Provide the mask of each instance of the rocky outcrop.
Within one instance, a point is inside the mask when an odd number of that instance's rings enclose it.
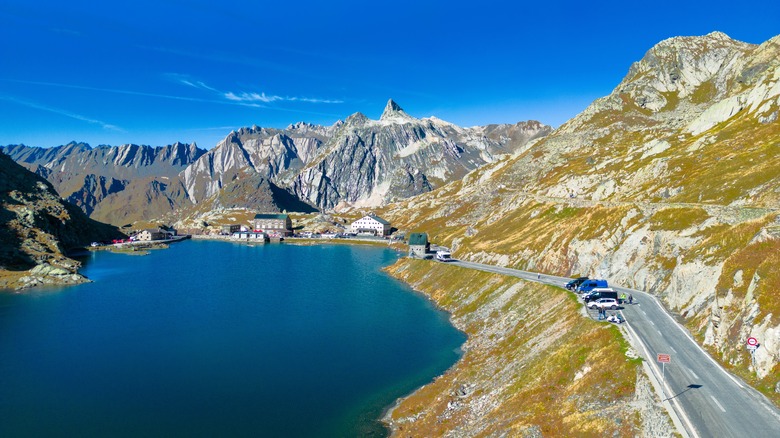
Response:
[[[780,36],[757,46],[735,41],[719,32],[700,37],[677,37],[661,42],[630,68],[628,75],[609,95],[599,99],[559,129],[509,159],[491,163],[467,175],[461,182],[395,205],[381,213],[400,229],[427,230],[437,241],[454,249],[459,258],[567,275],[586,274],[654,293],[685,321],[697,339],[732,370],[760,388],[775,388],[780,377],[780,345],[776,334],[780,328],[780,277],[772,273],[780,261],[780,235],[777,222],[780,211],[780,155],[775,151],[780,143],[780,124],[773,115],[780,110]],[[762,345],[752,358],[743,345],[748,336],[758,337]],[[780,392],[764,391],[779,402]]]
[[[70,284],[85,281],[77,272],[80,263],[66,256],[68,249],[85,245],[97,240],[108,240],[122,235],[116,228],[91,220],[78,208],[62,200],[49,182],[18,165],[5,154],[0,153],[0,221],[3,225],[0,229],[0,288],[23,288],[46,284]]]
[[[104,200],[109,195],[123,191],[130,181],[125,180],[119,180],[110,177],[100,176],[93,174],[89,174],[84,177],[84,184],[80,189],[68,196],[67,200],[80,208],[90,217],[98,204]]]
[[[109,223],[120,225],[130,224],[136,221],[144,221],[153,218],[158,218],[182,208],[190,206],[186,190],[180,180],[175,177],[149,177],[135,179],[127,183],[125,189],[108,195],[96,206],[91,218]]]
[[[255,127],[242,129],[232,132],[214,148],[186,168],[180,175],[187,190],[191,201],[195,204],[217,194],[225,186],[245,172],[251,172],[267,179],[274,179],[282,173],[291,172],[301,168],[309,160],[316,156],[332,130],[338,126],[327,128],[303,123],[299,123],[282,130]]]

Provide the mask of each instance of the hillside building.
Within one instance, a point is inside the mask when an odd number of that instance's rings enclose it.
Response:
[[[236,232],[241,231],[241,225],[235,224],[231,224],[233,225],[222,225],[221,228],[221,234],[224,235],[231,235]]]
[[[351,224],[351,232],[358,234],[370,234],[378,236],[386,236],[390,234],[391,228],[390,223],[383,219],[375,215],[371,214],[359,219]]]
[[[415,257],[424,258],[428,252],[430,248],[430,242],[428,241],[428,237],[426,233],[411,233],[409,237],[408,243],[409,247],[409,257]]]
[[[165,240],[170,238],[176,235],[176,231],[174,230],[159,228],[154,229],[147,229],[143,230],[135,235],[135,241],[146,241]]]
[[[253,223],[255,233],[256,232],[263,232],[270,235],[283,237],[292,235],[292,221],[288,214],[256,214]]]

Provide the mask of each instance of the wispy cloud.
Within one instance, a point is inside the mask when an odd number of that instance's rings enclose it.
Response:
[[[297,101],[313,103],[337,104],[344,103],[344,100],[330,99],[307,98],[305,98],[307,97],[292,97],[286,99],[292,101]]]
[[[165,94],[144,92],[132,90],[105,88],[95,87],[80,85],[59,83],[36,81],[31,81],[8,79],[0,79],[9,82],[56,87],[70,89],[95,91],[127,95],[158,98],[193,102],[210,103],[224,105],[233,105],[254,108],[296,113],[320,115],[332,117],[340,117],[339,114],[324,113],[300,109],[286,108],[276,106],[272,107],[261,104],[261,100],[250,101],[232,100],[226,97],[226,93],[213,88],[209,86],[201,81],[193,80],[179,80],[182,84],[212,91],[219,98],[202,98]],[[301,100],[303,98],[283,98],[289,101]],[[329,103],[339,103],[342,101],[326,101]],[[313,101],[316,99],[311,99],[307,101]],[[180,75],[183,79],[186,76]]]
[[[344,100],[289,96],[270,95],[263,92],[243,92],[235,93],[231,91],[225,92],[219,90],[207,84],[203,81],[196,79],[189,75],[177,73],[166,73],[164,76],[170,80],[189,87],[197,89],[210,91],[231,102],[244,104],[247,106],[255,106],[256,103],[261,102],[266,104],[276,102],[300,102],[320,104],[337,104],[344,103]]]
[[[119,132],[126,132],[125,130],[115,125],[107,123],[103,121],[85,116],[65,110],[25,100],[20,99],[10,96],[0,95],[0,99],[31,108],[49,112],[60,115],[91,124],[99,125],[104,129]]]
[[[217,100],[211,100],[184,96],[168,95],[164,94],[143,92],[131,90],[94,87],[81,85],[59,83],[36,81],[31,81],[7,79],[6,81],[34,85],[40,85],[71,89],[95,91],[112,93],[129,95],[161,98],[177,100],[200,102],[221,103],[225,103]]]
[[[231,101],[244,102],[255,102],[259,101],[261,102],[270,103],[276,101],[283,100],[283,98],[279,96],[269,96],[264,93],[254,93],[243,92],[239,94],[235,94],[232,92],[224,93],[224,97]]]
[[[202,81],[196,80],[188,75],[173,73],[168,73],[164,75],[172,80],[181,84],[186,85],[193,88],[206,90],[222,94],[220,91],[214,88],[209,86]]]
[[[238,94],[232,92],[228,92],[223,94],[228,100],[240,102],[262,102],[269,103],[277,101],[300,102],[314,103],[335,104],[344,103],[344,100],[325,99],[302,97],[296,97],[272,95],[266,95],[265,93],[247,92],[242,92]]]

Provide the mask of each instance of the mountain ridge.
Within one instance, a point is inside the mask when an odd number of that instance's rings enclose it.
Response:
[[[259,128],[242,129],[234,132],[180,174],[192,202],[196,204],[215,195],[247,169],[272,181],[312,207],[325,210],[358,206],[376,206],[426,191],[458,178],[469,170],[494,160],[497,155],[511,153],[551,131],[550,127],[534,121],[522,122],[512,125],[491,125],[485,128],[462,128],[435,118],[417,119],[409,115],[392,98],[387,104],[381,120],[372,120],[360,113],[355,113],[329,127],[307,124],[290,125],[286,130]]]
[[[194,143],[188,144],[178,142],[165,146],[153,146],[129,144],[114,146],[103,145],[92,147],[86,143],[71,142],[65,145],[49,148],[30,147],[23,145],[0,146],[0,150],[28,169],[42,176],[52,183],[55,189],[69,201],[79,207],[89,216],[99,220],[114,221],[117,226],[128,222],[114,213],[103,213],[109,210],[108,205],[100,206],[107,198],[114,204],[126,203],[128,195],[135,196],[125,191],[159,191],[160,184],[165,184],[164,178],[176,177],[180,171],[206,152]],[[131,209],[125,209],[133,220],[142,218]],[[157,178],[157,183],[150,183],[139,189],[140,181],[147,181]],[[158,207],[151,210],[158,214],[168,210]],[[167,204],[182,204],[178,200]],[[158,199],[152,195],[149,199]]]

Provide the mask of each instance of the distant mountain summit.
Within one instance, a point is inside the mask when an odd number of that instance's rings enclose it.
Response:
[[[383,112],[380,118],[380,121],[394,121],[403,123],[405,121],[414,122],[416,119],[406,113],[396,102],[391,99],[389,99]]]

